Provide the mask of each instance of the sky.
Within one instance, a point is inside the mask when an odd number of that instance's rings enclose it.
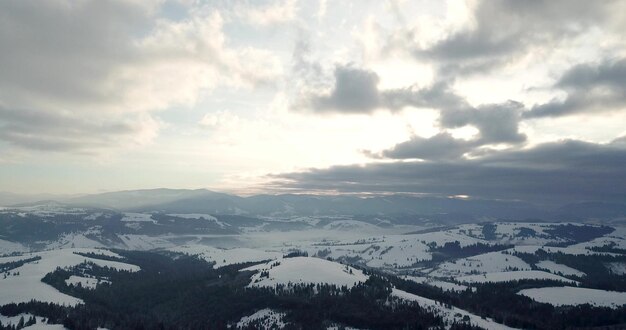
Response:
[[[626,16],[626,1],[551,0],[437,1],[375,1],[281,0],[277,1],[115,0],[9,0],[0,3],[0,191],[24,194],[42,193],[73,194],[148,188],[205,188],[233,193],[402,194],[560,203],[591,200],[626,201]]]

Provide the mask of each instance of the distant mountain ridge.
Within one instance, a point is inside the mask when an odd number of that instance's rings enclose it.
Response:
[[[422,215],[434,218],[464,218],[468,220],[495,219],[523,220],[528,219],[560,220],[613,219],[626,218],[626,204],[594,202],[584,202],[565,205],[555,209],[543,208],[526,202],[426,197],[419,197],[404,195],[372,196],[364,197],[337,195],[332,196],[326,195],[291,194],[275,195],[262,194],[244,197],[202,189],[160,189],[132,190],[94,194],[56,200],[68,205],[107,208],[123,211],[146,212],[225,214],[236,215],[269,216],[320,215]]]

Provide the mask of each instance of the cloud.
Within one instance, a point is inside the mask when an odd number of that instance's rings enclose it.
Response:
[[[478,129],[478,134],[470,139],[457,139],[447,132],[441,132],[429,138],[413,136],[410,140],[397,144],[393,147],[378,154],[368,153],[376,158],[407,159],[416,158],[426,160],[450,160],[457,159],[468,153],[475,153],[476,149],[486,145],[497,144],[518,145],[526,141],[526,135],[519,132],[520,114],[524,106],[516,102],[510,101],[502,104],[484,105],[477,108],[473,108],[466,104],[462,104],[442,110],[439,121],[440,127],[445,130],[470,126]]]
[[[544,204],[555,203],[559,204],[587,200],[622,201],[626,193],[626,169],[623,165],[626,161],[626,146],[622,143],[596,144],[573,140],[566,140],[538,145],[532,148],[494,152],[478,159],[450,161],[402,161],[341,166],[275,175],[274,188],[307,191],[330,191],[360,193],[421,193],[445,196],[466,195],[476,198],[522,200]]]
[[[443,109],[440,117],[441,126],[447,128],[457,128],[469,125],[476,127],[479,131],[478,141],[480,144],[505,143],[518,143],[526,141],[526,136],[519,132],[520,115],[524,108],[521,103],[513,101],[509,101],[501,104],[490,104],[484,105],[474,108],[470,107]]]
[[[617,111],[626,109],[626,58],[617,60],[607,60],[600,63],[587,63],[574,66],[565,72],[553,87],[565,91],[568,95],[562,100],[556,99],[544,104],[536,105],[528,112],[524,113],[525,118],[555,117],[583,113]]]
[[[358,113],[371,113],[377,109],[400,110],[406,106],[436,108],[466,107],[467,105],[464,99],[454,94],[446,83],[440,82],[426,88],[420,88],[416,86],[410,86],[405,88],[381,90],[378,86],[380,80],[378,75],[373,71],[355,67],[351,65],[340,65],[335,68],[333,85],[329,92],[309,91],[301,96],[302,100],[296,103],[296,107],[310,108],[318,112],[332,112],[353,114]]]
[[[340,67],[336,68],[334,75],[335,83],[333,90],[327,95],[312,96],[310,100],[312,108],[319,110],[333,110],[342,111],[350,113],[358,113],[369,112],[381,106],[381,97],[377,87],[379,79],[376,73],[370,71],[349,67]]]
[[[462,28],[450,31],[439,40],[425,47],[417,47],[414,42],[406,43],[402,47],[413,48],[413,54],[420,60],[429,59],[441,65],[440,73],[452,75],[471,73],[484,73],[494,68],[514,61],[534,50],[552,49],[557,48],[596,28],[618,34],[623,26],[619,12],[624,9],[622,4],[617,1],[549,0],[527,1],[498,0],[494,1],[477,1],[472,10],[472,19]]]
[[[265,6],[240,6],[235,8],[235,13],[253,25],[266,26],[284,23],[292,21],[296,18],[297,8],[297,0],[286,0],[284,1]]]
[[[105,149],[142,145],[148,143],[156,136],[161,125],[158,121],[145,114],[139,114],[130,118],[83,116],[69,112],[56,112],[21,109],[8,109],[0,106],[0,139],[13,145],[28,149],[64,152],[75,152],[89,154],[93,154]]]
[[[415,158],[432,160],[457,159],[477,145],[475,141],[456,139],[449,133],[440,133],[432,137],[426,138],[415,136],[407,141],[398,144],[391,148],[382,152],[379,157],[397,159],[411,159]]]
[[[443,132],[429,139],[415,137],[379,154],[366,152],[370,155],[377,157],[434,159],[459,157],[477,147],[492,144],[518,144],[526,141],[526,136],[519,131],[519,124],[524,107],[520,102],[510,101],[499,104],[485,104],[474,108],[464,98],[459,96],[443,81],[424,88],[412,86],[406,88],[382,90],[378,88],[379,78],[375,72],[348,66],[337,66],[334,75],[334,87],[327,93],[308,95],[308,100],[304,104],[318,112],[336,112],[350,114],[371,113],[377,109],[387,109],[396,111],[408,106],[419,108],[432,108],[440,111],[439,125],[441,129],[454,129],[470,126],[478,129],[479,133],[475,138],[469,141],[454,139],[449,133]],[[447,149],[437,151],[437,148]]]
[[[143,140],[158,133],[152,112],[178,106],[187,107],[195,105],[204,94],[217,87],[248,88],[273,84],[281,69],[277,59],[269,51],[251,47],[232,47],[223,31],[223,19],[219,12],[209,7],[195,8],[179,20],[172,21],[159,16],[161,1],[82,1],[75,3],[58,0],[43,2],[25,0],[0,4],[0,47],[3,51],[0,58],[0,104],[3,108],[0,124],[3,128],[21,127],[23,133],[15,129],[0,134],[1,139],[23,148],[74,151],[86,146],[117,147],[121,145],[114,137],[119,133],[128,136],[135,134],[131,140]],[[45,126],[16,119],[24,114],[34,118],[50,120],[59,124],[57,133],[49,127],[38,131]],[[104,138],[106,131],[112,131],[112,138]],[[72,133],[63,139],[61,135],[64,130]],[[146,127],[151,127],[151,134],[146,134]]]

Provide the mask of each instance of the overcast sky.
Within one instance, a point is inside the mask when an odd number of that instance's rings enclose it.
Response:
[[[626,200],[626,5],[626,1],[553,0],[515,1],[360,1],[197,1],[7,0],[0,3],[0,190],[21,193],[82,193],[145,188],[205,188],[232,192],[403,193],[497,199],[566,202],[584,200]]]

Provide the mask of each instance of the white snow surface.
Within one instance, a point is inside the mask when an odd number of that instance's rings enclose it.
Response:
[[[75,266],[85,261],[92,262],[102,267],[108,267],[120,270],[135,271],[139,270],[139,266],[119,262],[96,259],[89,258],[75,254],[74,252],[80,252],[111,255],[112,253],[107,251],[96,249],[61,249],[34,253],[27,255],[30,257],[37,256],[41,256],[41,260],[30,262],[18,268],[11,270],[11,274],[18,273],[20,275],[11,275],[4,279],[0,278],[0,305],[12,303],[28,302],[33,300],[73,306],[82,303],[80,299],[64,294],[44,283],[40,281],[46,274],[52,272],[58,267],[62,268]],[[4,258],[0,258],[0,263],[2,263]]]
[[[214,268],[218,268],[229,265],[247,262],[254,262],[278,259],[278,258],[282,258],[283,254],[278,252],[270,252],[261,250],[246,248],[242,248],[224,249],[201,245],[184,245],[169,249],[170,251],[182,253],[190,255],[196,255],[209,262],[215,262]]]
[[[0,255],[9,254],[15,252],[27,252],[28,250],[26,247],[21,244],[5,240],[0,239]]]
[[[266,287],[273,287],[279,284],[287,285],[288,284],[333,284],[339,286],[345,286],[350,288],[359,283],[364,282],[369,278],[361,271],[352,267],[323,259],[310,257],[295,257],[293,258],[287,258],[250,267],[242,270],[257,271],[252,277],[249,286]],[[263,271],[268,271],[269,277],[261,277]]]
[[[614,262],[610,263],[605,264],[605,265],[613,274],[620,275],[626,275],[626,263]]]
[[[467,290],[468,286],[463,285],[446,281],[438,280],[432,278],[417,276],[403,276],[402,278],[406,280],[412,281],[417,283],[424,284],[440,288],[445,291],[462,291]]]
[[[124,214],[120,221],[127,222],[148,222],[157,223],[157,221],[153,219],[152,218],[152,214],[144,213],[124,213]]]
[[[518,257],[500,252],[490,252],[487,253],[443,263],[436,267],[434,271],[428,275],[432,276],[441,277],[450,277],[477,274],[509,271],[514,269],[519,270],[529,270],[532,268],[528,264]]]
[[[25,321],[23,322],[28,322],[31,317],[33,317],[33,314],[27,313],[22,313],[15,316],[5,316],[1,314],[0,315],[0,322],[1,322],[3,326],[7,326],[12,325],[17,326],[17,325],[22,317]],[[40,323],[43,322],[44,317],[35,316],[36,321]]]
[[[520,290],[519,294],[529,297],[536,301],[544,303],[548,303],[555,306],[573,305],[590,304],[594,306],[613,307],[619,307],[626,304],[626,292],[620,292],[574,287],[567,286],[563,287],[546,287]]]
[[[565,265],[556,263],[552,261],[546,260],[542,260],[536,264],[537,267],[544,270],[550,271],[551,273],[564,275],[565,276],[576,276],[581,277],[586,275],[585,273]]]
[[[488,273],[480,275],[473,275],[457,277],[456,280],[462,283],[476,283],[499,282],[503,282],[528,279],[538,279],[555,280],[570,283],[577,283],[577,282],[558,275],[542,271],[531,270],[527,271],[518,271],[502,272]]]
[[[63,325],[57,324],[47,324],[39,323],[27,327],[21,328],[24,330],[66,330],[66,329]]]
[[[469,316],[469,321],[472,325],[492,330],[515,329],[498,323],[488,318],[484,319],[479,316],[453,306],[449,308],[440,304],[433,300],[419,296],[394,288],[390,294],[404,300],[417,302],[422,307],[434,312],[442,317],[450,323],[456,321],[461,323],[464,316]]]
[[[283,320],[285,313],[278,312],[271,309],[265,308],[267,309],[262,309],[248,316],[242,317],[237,324],[237,328],[242,328],[247,327],[250,323],[255,322],[259,322],[260,329],[280,329],[284,328],[285,324]]]
[[[110,283],[111,282],[107,280],[103,280],[96,278],[80,276],[72,275],[65,281],[69,286],[70,284],[76,286],[80,283],[81,287],[83,288],[90,289],[94,289],[100,284],[106,283]]]
[[[139,235],[128,234],[126,235],[118,235],[118,237],[123,243],[126,248],[132,250],[148,250],[162,248],[169,248],[175,245],[166,239],[167,238],[157,236]]]

